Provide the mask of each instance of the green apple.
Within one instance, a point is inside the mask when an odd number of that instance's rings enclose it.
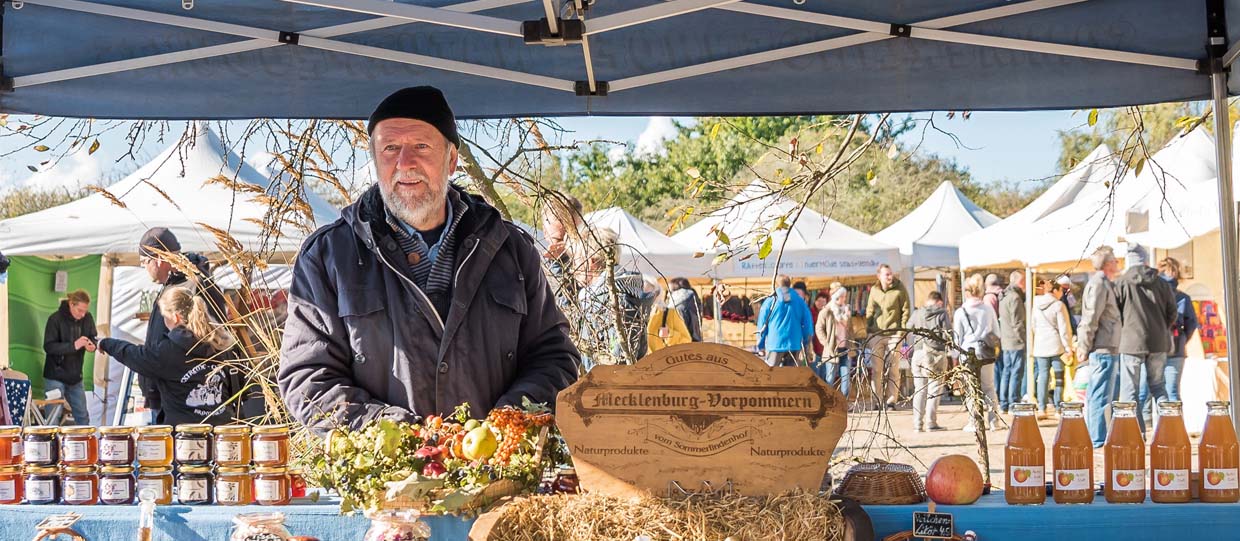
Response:
[[[467,433],[462,443],[462,449],[464,456],[467,460],[484,460],[492,456],[495,452],[498,446],[498,440],[490,429],[484,426],[480,426]]]

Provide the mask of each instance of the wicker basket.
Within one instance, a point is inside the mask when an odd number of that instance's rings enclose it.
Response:
[[[849,469],[835,492],[836,495],[854,499],[864,505],[891,505],[914,504],[924,502],[926,498],[924,486],[916,470],[909,465],[880,462],[858,464]]]

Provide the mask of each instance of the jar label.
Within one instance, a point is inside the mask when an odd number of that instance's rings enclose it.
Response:
[[[1055,488],[1059,490],[1091,490],[1089,479],[1089,470],[1082,469],[1078,470],[1059,470],[1055,472]]]
[[[205,439],[201,440],[186,440],[182,439],[177,441],[175,445],[175,459],[179,462],[207,462],[207,442]]]
[[[1009,483],[1009,487],[1034,487],[1045,486],[1044,466],[1016,466],[1014,465],[1009,467],[1010,476]]]
[[[237,441],[219,441],[216,445],[217,462],[234,463],[240,462],[242,458],[242,449],[241,442]]]
[[[139,441],[137,447],[138,461],[162,461],[167,459],[166,452],[166,443],[160,439],[156,441]]]
[[[1112,471],[1111,486],[1113,491],[1145,491],[1145,470],[1121,470],[1117,469]]]
[[[54,481],[50,480],[34,480],[29,481],[25,484],[26,490],[26,499],[30,501],[48,501],[54,499]]]
[[[241,483],[233,481],[218,481],[216,488],[217,501],[221,503],[241,503],[240,499]]]
[[[20,457],[23,453],[23,443],[20,439],[13,441],[12,450],[12,457]]]
[[[16,488],[16,484],[14,480],[10,479],[8,480],[0,481],[0,500],[8,502],[14,501],[17,499]]]
[[[140,494],[145,490],[149,490],[155,495],[155,499],[160,500],[165,499],[169,496],[165,493],[165,482],[159,479],[140,479],[137,483],[138,494]]]
[[[129,500],[132,496],[129,494],[130,486],[130,479],[123,479],[105,478],[100,480],[100,496],[102,500],[117,501]]]
[[[279,442],[269,441],[254,441],[253,446],[254,461],[259,462],[271,462],[280,460],[279,446]]]
[[[256,499],[261,502],[264,501],[284,501],[288,496],[281,491],[282,486],[287,486],[278,480],[255,480]]]
[[[1189,472],[1187,469],[1181,470],[1156,470],[1153,471],[1154,479],[1154,490],[1167,491],[1185,491],[1189,490]]]
[[[26,454],[26,461],[33,463],[52,462],[52,447],[51,442],[31,442],[27,445]]]
[[[1207,468],[1202,471],[1204,483],[1204,488],[1208,490],[1235,490],[1240,487],[1240,483],[1238,483],[1238,469],[1215,469]]]
[[[87,501],[93,498],[94,483],[87,481],[64,481],[64,500],[67,502],[74,502]]]
[[[129,441],[105,440],[100,441],[100,452],[101,460],[112,462],[132,462],[133,458],[129,456]]]
[[[81,462],[87,460],[87,442],[83,441],[63,441],[63,455],[62,460],[66,462]]]
[[[208,484],[206,479],[181,479],[178,484],[178,498],[182,503],[191,502],[202,502],[208,500]]]

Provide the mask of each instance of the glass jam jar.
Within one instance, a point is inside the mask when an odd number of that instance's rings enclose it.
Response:
[[[248,505],[254,502],[253,492],[254,480],[249,468],[245,466],[220,466],[217,470],[215,486],[216,502],[221,505]]]
[[[0,466],[13,465],[20,465],[22,461],[22,430],[20,426],[0,426]]]
[[[24,459],[26,464],[44,466],[55,466],[59,461],[59,448],[57,434],[58,428],[54,426],[33,426],[25,428],[23,440]]]
[[[252,429],[253,434],[252,439],[253,462],[257,466],[284,467],[288,465],[290,452],[289,429],[288,425],[270,425],[266,426],[257,426]]]
[[[286,467],[273,467],[259,466],[255,468],[254,483],[254,493],[255,501],[261,505],[287,505],[291,498],[291,480]]]
[[[247,513],[238,515],[233,518],[234,527],[230,537],[230,541],[288,541],[291,535],[284,525],[284,514],[276,512],[265,512],[263,513]]]
[[[214,431],[215,459],[218,466],[248,466],[251,461],[251,444],[250,427],[246,425],[239,425],[235,424],[215,427]]]
[[[130,505],[135,501],[136,485],[133,467],[128,465],[122,466],[104,466],[100,468],[99,502],[106,505]]]
[[[135,445],[133,437],[134,428],[126,426],[109,426],[100,428],[99,457],[99,463],[104,465],[123,466],[132,465],[135,459]]]
[[[144,490],[150,490],[155,495],[154,502],[159,505],[167,505],[172,502],[173,490],[173,479],[171,466],[160,466],[158,467],[140,467],[137,479],[137,492],[140,496]]]
[[[383,510],[370,515],[371,525],[364,537],[364,541],[388,541],[392,540],[415,541],[429,539],[431,535],[430,527],[424,522],[420,520],[420,513],[414,510]]]
[[[61,491],[58,470],[55,466],[40,466],[30,465],[25,468],[26,477],[24,481],[25,496],[27,503],[36,505],[55,504],[60,501]]]
[[[63,503],[67,505],[94,505],[98,502],[99,484],[99,477],[93,464],[89,466],[64,466],[61,478]]]
[[[171,465],[173,458],[173,446],[172,427],[168,425],[151,425],[137,428],[136,454],[139,465],[143,467],[166,467]]]
[[[177,426],[174,444],[174,459],[178,465],[209,465],[212,460],[212,454],[211,436],[212,426],[208,424],[183,424]]]
[[[176,481],[177,491],[177,498],[179,503],[187,505],[202,505],[214,503],[214,479],[209,466],[184,466],[179,469]]]
[[[302,498],[306,497],[307,489],[307,483],[301,471],[297,469],[290,469],[289,472],[291,483],[291,497],[294,499]]]
[[[554,493],[563,494],[575,494],[579,493],[579,481],[574,468],[564,468],[559,470],[552,484],[552,489]]]
[[[65,466],[94,466],[98,460],[97,428],[93,426],[67,426],[60,428],[60,454],[61,464]]]
[[[8,465],[6,466],[0,466],[0,504],[17,504],[21,503],[23,496],[23,476],[21,466],[15,465]]]

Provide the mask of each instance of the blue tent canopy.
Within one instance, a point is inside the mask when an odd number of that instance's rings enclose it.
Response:
[[[1209,13],[1231,12],[1231,24],[1216,16],[1213,28],[1230,39],[1219,44],[1219,56],[1240,32],[1240,0],[903,0],[474,0],[419,0],[415,3],[370,0],[7,0],[3,5],[3,75],[13,88],[0,93],[0,111],[109,118],[365,118],[373,105],[393,89],[416,84],[440,86],[462,118],[532,115],[663,115],[790,114],[879,111],[1080,108],[1210,98],[1207,45]],[[541,23],[551,13],[556,24]]]

